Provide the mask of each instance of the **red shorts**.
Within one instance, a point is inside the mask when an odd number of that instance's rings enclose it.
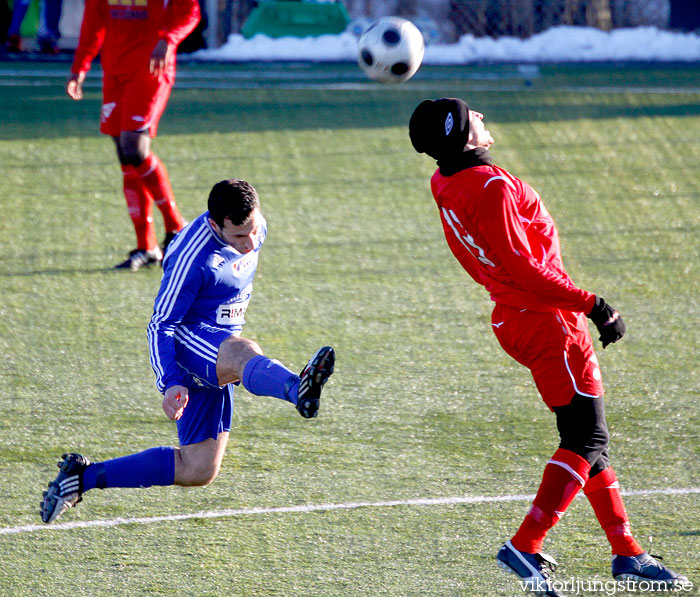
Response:
[[[100,121],[100,131],[104,134],[114,137],[118,137],[122,131],[148,131],[152,138],[156,136],[158,123],[165,109],[173,83],[173,78],[163,73],[159,78],[147,74],[135,76],[103,77],[103,102]]]
[[[589,330],[585,314],[559,310],[554,312],[538,312],[497,304],[492,312],[492,324],[495,335],[505,351],[518,362],[530,369],[537,387],[545,403],[551,408],[569,404],[575,394],[594,397],[603,396],[604,392],[601,373]]]

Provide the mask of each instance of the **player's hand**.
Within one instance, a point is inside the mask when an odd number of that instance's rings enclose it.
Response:
[[[623,337],[626,331],[626,326],[622,318],[618,312],[605,302],[603,298],[596,296],[596,300],[595,305],[587,317],[593,321],[600,334],[599,338],[602,343],[604,348],[611,343],[615,343]]]
[[[168,419],[176,421],[180,419],[189,400],[188,391],[186,387],[179,385],[175,385],[170,387],[166,390],[162,404],[163,409]]]
[[[85,72],[81,72],[77,74],[71,74],[67,82],[66,87],[66,92],[71,98],[75,100],[79,100],[83,98],[82,85],[85,79],[86,74]]]
[[[156,45],[151,55],[149,66],[150,73],[157,77],[164,72],[167,64],[171,62],[174,50],[174,46],[170,46],[165,40],[159,40]]]

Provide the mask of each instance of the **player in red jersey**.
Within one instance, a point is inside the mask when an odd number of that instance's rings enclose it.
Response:
[[[556,416],[561,443],[546,466],[537,495],[519,530],[497,553],[498,564],[522,578],[529,590],[546,595],[559,595],[548,574],[554,559],[541,552],[545,535],[556,523],[582,488],[611,544],[613,553],[612,572],[615,579],[652,580],[665,587],[689,582],[645,553],[633,537],[614,470],[609,463],[607,446],[609,437],[604,411],[602,378],[585,317],[590,318],[597,327],[604,347],[621,339],[626,330],[620,314],[598,296],[576,286],[563,267],[556,225],[536,192],[529,185],[494,164],[488,150],[494,141],[483,122],[483,115],[470,109],[464,101],[453,98],[423,101],[414,111],[408,129],[414,149],[437,160],[438,168],[430,182],[449,248],[470,276],[489,291],[494,304],[491,327],[504,350],[517,361],[529,368],[542,398]]]
[[[129,213],[136,232],[137,246],[125,261],[115,267],[136,270],[144,266],[162,262],[162,252],[184,224],[177,206],[166,169],[150,148],[152,138],[156,136],[158,123],[167,103],[175,76],[177,46],[195,27],[200,19],[199,0],[86,0],[80,36],[66,90],[69,96],[75,100],[83,99],[82,84],[93,60],[99,52],[103,71],[103,101],[99,131],[113,138],[123,173],[123,187]],[[161,247],[157,244],[152,214],[152,201],[162,212],[166,235]]]

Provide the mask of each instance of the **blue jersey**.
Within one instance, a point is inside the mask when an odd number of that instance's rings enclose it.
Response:
[[[187,374],[177,365],[175,343],[177,334],[189,326],[205,326],[220,330],[230,330],[231,334],[239,334],[245,321],[244,317],[252,292],[252,284],[258,261],[259,251],[266,237],[267,231],[265,220],[260,216],[261,223],[253,251],[244,254],[237,251],[217,234],[208,221],[209,213],[205,211],[178,234],[168,248],[163,264],[163,276],[148,329],[148,336],[151,364],[156,375],[156,385],[161,393],[173,385],[186,385]]]

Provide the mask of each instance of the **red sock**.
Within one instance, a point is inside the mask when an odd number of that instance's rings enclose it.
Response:
[[[152,215],[151,198],[143,184],[141,179],[132,166],[122,166],[123,178],[123,188],[129,214],[134,226],[137,239],[137,249],[152,250],[157,246],[155,231]]]
[[[630,526],[620,492],[619,485],[615,472],[612,467],[608,467],[588,480],[584,488],[584,493],[588,499],[602,528],[605,532],[612,547],[612,554],[627,556],[639,555],[644,551],[635,540],[631,532]]]
[[[166,168],[154,153],[150,153],[148,157],[138,166],[135,169],[136,173],[141,176],[144,185],[151,195],[162,214],[164,221],[165,232],[176,232],[183,228],[184,222],[176,204],[174,195]]]
[[[549,461],[545,468],[542,481],[532,506],[516,534],[511,541],[515,548],[526,553],[538,553],[542,551],[542,546],[546,533],[557,523],[577,494],[587,481],[590,467],[587,461],[573,452],[559,448]]]

